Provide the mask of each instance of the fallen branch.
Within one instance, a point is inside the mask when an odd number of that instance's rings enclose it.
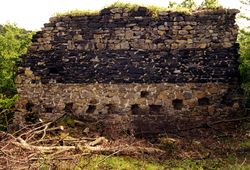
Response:
[[[29,130],[28,132],[24,133],[19,136],[20,138],[25,135],[29,136],[26,138],[30,138],[35,134],[33,132],[37,131],[42,128],[49,126],[52,122],[49,122],[33,129]]]
[[[85,145],[87,146],[81,146],[79,145],[78,147],[74,146],[37,146],[29,144],[24,140],[20,137],[18,137],[17,140],[17,142],[11,142],[14,144],[24,149],[33,151],[46,152],[61,151],[70,150],[74,150],[79,149],[83,152],[85,152],[89,153],[89,152],[105,154],[114,154],[119,153],[123,155],[132,155],[144,153],[149,154],[163,154],[166,152],[160,149],[148,147],[144,147],[128,146],[124,148],[122,147],[108,147],[94,146],[96,147]]]
[[[150,147],[128,146],[124,148],[122,147],[108,147],[104,148],[100,147],[94,147],[86,146],[84,147],[94,153],[105,154],[111,154],[118,153],[122,155],[134,155],[143,153],[148,154],[163,154],[166,152],[162,150],[157,148]]]
[[[109,141],[104,137],[100,137],[95,140],[89,143],[90,146],[95,146],[100,144],[104,142],[105,142]]]
[[[13,136],[19,133],[20,132],[22,132],[24,130],[30,128],[28,127],[33,127],[43,123],[44,122],[38,122],[38,123],[30,125],[25,126],[20,129],[16,131],[12,134]]]
[[[51,152],[57,150],[74,150],[77,148],[74,146],[36,146],[28,144],[27,142],[20,137],[18,137],[17,140],[19,142],[14,142],[12,143],[24,149],[36,151],[45,152]]]
[[[222,120],[210,123],[207,124],[211,125],[209,126],[218,124],[223,123],[234,122],[238,121],[247,120],[249,119],[250,121],[250,117],[243,117],[239,118],[225,120]]]
[[[9,110],[5,109],[1,111],[0,114],[0,115],[5,113]]]
[[[249,119],[250,121],[250,117],[240,117],[242,118],[230,119],[225,120],[221,120],[214,122],[206,122],[194,127],[190,127],[192,128],[177,130],[180,131],[184,131],[191,130],[199,128],[211,128],[215,129],[211,126],[223,123],[235,122],[240,121],[247,120]]]

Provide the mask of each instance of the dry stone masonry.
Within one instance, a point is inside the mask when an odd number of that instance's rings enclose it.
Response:
[[[183,127],[189,127],[194,123],[209,120],[220,119],[240,112],[244,105],[244,101],[239,90],[238,69],[238,45],[236,41],[238,28],[235,24],[235,16],[239,11],[232,9],[202,10],[187,14],[179,12],[159,12],[157,16],[153,15],[151,11],[144,7],[139,7],[132,10],[124,8],[107,8],[94,15],[51,17],[50,23],[44,24],[44,28],[33,37],[33,42],[19,67],[18,76],[16,80],[20,98],[16,106],[31,112],[36,112],[41,118],[50,119],[66,112],[76,116],[88,122],[102,122],[95,128],[104,132],[109,132],[117,131],[138,134],[142,133],[175,132]]]

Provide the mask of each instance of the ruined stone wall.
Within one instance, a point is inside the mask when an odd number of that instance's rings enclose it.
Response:
[[[50,118],[62,113],[67,112],[89,121],[104,120],[104,128],[111,129],[115,123],[123,126],[119,129],[137,131],[172,131],[181,126],[186,127],[197,121],[222,118],[238,112],[243,106],[243,99],[239,91],[237,64],[238,56],[238,44],[235,43],[238,29],[235,23],[235,16],[238,11],[224,9],[199,11],[188,14],[177,12],[159,12],[157,16],[152,16],[152,12],[142,6],[133,10],[119,8],[105,9],[96,15],[52,17],[50,23],[44,24],[44,28],[33,37],[33,42],[27,55],[23,56],[23,61],[20,65],[16,82],[20,96],[17,106],[32,112],[36,111],[40,116]]]

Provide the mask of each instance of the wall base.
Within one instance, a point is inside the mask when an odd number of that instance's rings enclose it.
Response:
[[[244,97],[240,94],[238,85],[218,83],[191,83],[173,84],[169,83],[151,84],[102,84],[98,83],[92,84],[18,84],[18,90],[20,97],[17,103],[17,107],[25,110],[29,112],[35,112],[39,114],[39,118],[46,120],[51,120],[61,114],[65,113],[73,115],[87,122],[102,122],[102,130],[106,131],[110,131],[114,130],[122,132],[129,130],[129,133],[135,133],[139,131],[144,132],[176,131],[177,129],[190,127],[195,122],[213,119],[219,120],[233,114],[241,113],[241,109],[244,104]]]

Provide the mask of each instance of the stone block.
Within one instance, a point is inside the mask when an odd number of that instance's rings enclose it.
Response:
[[[224,47],[222,48],[227,48],[232,47],[232,43],[228,42],[224,42],[222,46]]]
[[[77,34],[73,36],[73,40],[78,41],[82,41],[83,39],[82,35]]]
[[[120,19],[121,18],[121,14],[117,13],[115,13],[113,17],[115,19]]]
[[[192,26],[188,25],[183,28],[185,30],[192,30],[194,28]]]
[[[167,31],[158,30],[157,33],[161,36],[163,36],[166,32]]]
[[[75,49],[75,45],[74,42],[69,40],[67,43],[67,49],[71,50]]]
[[[164,25],[160,25],[159,27],[158,25],[158,30],[163,31],[168,30],[168,27]]]
[[[186,30],[179,30],[178,33],[180,35],[187,35],[189,32]]]
[[[125,41],[120,43],[120,48],[123,49],[129,49],[130,47],[128,41]]]
[[[203,49],[207,47],[207,44],[205,43],[200,43],[199,45],[198,43],[198,48],[199,48]]]
[[[52,49],[52,45],[50,44],[45,44],[44,46],[44,50],[48,50],[47,51]]]

